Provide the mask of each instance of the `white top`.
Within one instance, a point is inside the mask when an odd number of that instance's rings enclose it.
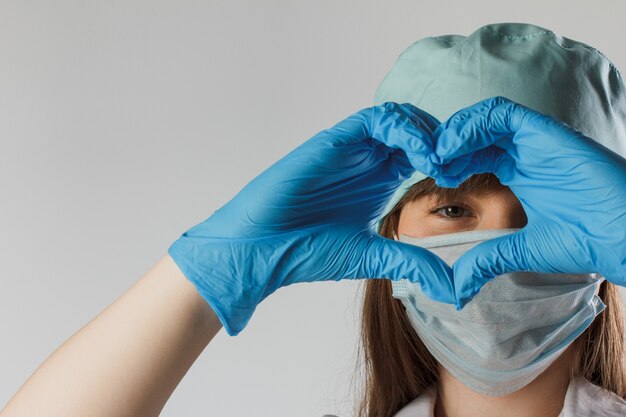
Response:
[[[562,410],[558,417],[622,417],[626,416],[626,401],[614,393],[604,389],[587,381],[586,379],[579,377],[571,380],[564,400],[564,405]],[[402,408],[394,417],[434,417],[434,409],[436,398],[436,386],[431,388]]]

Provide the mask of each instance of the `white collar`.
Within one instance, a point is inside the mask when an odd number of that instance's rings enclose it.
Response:
[[[614,393],[591,383],[582,377],[571,379],[564,401],[564,406],[558,417],[622,417],[626,416],[626,401]],[[394,417],[434,417],[434,410],[437,393],[436,386],[433,386],[401,409]]]

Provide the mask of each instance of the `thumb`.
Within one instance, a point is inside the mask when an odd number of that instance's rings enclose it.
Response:
[[[460,257],[453,265],[457,310],[459,310],[475,296],[485,284],[496,276],[516,271],[529,271],[528,247],[526,241],[527,229],[525,228],[514,233],[485,241],[473,247]]]
[[[359,276],[354,278],[382,278],[394,281],[407,278],[410,282],[419,283],[422,291],[430,298],[436,301],[453,304],[457,301],[453,285],[452,270],[441,258],[424,248],[410,244],[392,240],[379,235],[372,234],[360,257]]]

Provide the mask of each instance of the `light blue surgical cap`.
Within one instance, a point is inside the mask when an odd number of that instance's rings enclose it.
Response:
[[[625,85],[618,70],[605,55],[591,46],[559,35],[547,29],[530,24],[518,23],[485,24],[468,36],[448,35],[424,38],[412,44],[399,57],[376,91],[373,105],[391,101],[402,103],[408,102],[429,113],[443,122],[458,110],[492,96],[504,96],[537,111],[555,117],[626,158],[626,106]],[[378,233],[384,218],[396,205],[412,185],[428,177],[417,171],[395,191],[375,225]]]

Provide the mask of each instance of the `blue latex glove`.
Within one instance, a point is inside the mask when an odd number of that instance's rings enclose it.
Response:
[[[554,118],[540,113],[502,97],[494,97],[477,103],[457,112],[435,130],[436,150],[433,162],[441,165],[441,175],[436,181],[438,185],[453,188],[475,173],[493,172],[519,199],[528,217],[528,224],[516,233],[487,241],[473,248],[457,260],[453,266],[458,308],[468,302],[484,284],[495,276],[514,271],[533,271],[547,273],[600,273],[610,282],[620,285],[626,285],[626,160],[602,145]]]
[[[417,169],[435,176],[438,168],[429,161],[433,151],[432,132],[439,123],[434,117],[409,104],[397,104],[392,102],[359,111],[331,128],[320,132],[271,166],[245,186],[233,199],[213,213],[209,218],[185,232],[168,250],[169,255],[213,309],[230,335],[236,335],[245,327],[258,304],[277,289],[293,283],[362,278],[408,279],[420,283],[425,293],[434,299],[450,303],[455,303],[451,268],[435,255],[424,249],[382,237],[370,229],[395,189]]]

